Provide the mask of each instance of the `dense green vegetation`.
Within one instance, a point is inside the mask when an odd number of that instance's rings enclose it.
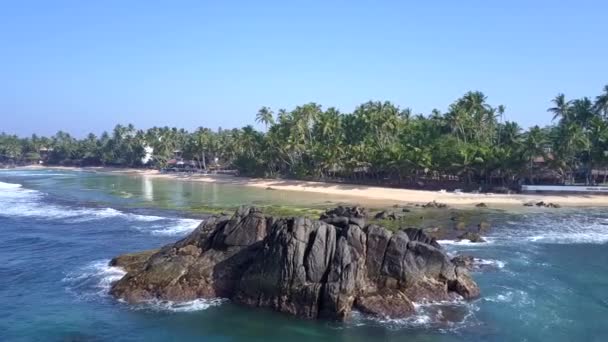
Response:
[[[523,182],[570,182],[579,181],[589,183],[606,181],[595,172],[608,166],[608,85],[598,97],[568,100],[562,93],[555,97],[549,110],[553,115],[553,124],[543,128],[536,126],[524,131],[517,123],[504,120],[505,106],[491,106],[482,92],[470,92],[455,101],[444,113],[434,109],[429,115],[415,114],[408,108],[401,108],[389,102],[368,102],[360,105],[351,113],[342,113],[334,108],[324,109],[315,102],[299,106],[290,111],[281,108],[276,113],[266,106],[257,112],[256,121],[264,125],[266,131],[258,131],[249,125],[239,129],[213,131],[202,127],[193,132],[167,127],[139,130],[131,125],[119,125],[110,133],[78,139],[63,131],[51,137],[32,136],[25,138],[4,134],[0,135],[0,162],[25,163],[43,159],[47,164],[70,165],[107,165],[137,167],[142,165],[146,146],[152,150],[149,166],[164,167],[178,150],[184,159],[194,160],[200,169],[217,168],[237,169],[242,175],[335,180],[370,183],[374,182],[398,186],[451,183],[475,186],[508,186]]]

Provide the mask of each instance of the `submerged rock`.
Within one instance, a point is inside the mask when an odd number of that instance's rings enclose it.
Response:
[[[561,208],[561,205],[560,205],[556,203],[540,201],[538,202],[528,202],[523,204],[524,206],[531,207],[535,206],[539,207],[554,208]]]
[[[459,295],[467,299],[479,296],[479,289],[464,267],[455,265],[435,240],[418,229],[410,228],[393,233],[379,225],[364,225],[365,211],[360,208],[341,208],[326,212],[319,221],[306,218],[277,219],[263,215],[257,208],[241,207],[232,217],[216,216],[209,218],[185,238],[156,250],[124,255],[113,259],[112,264],[127,269],[127,274],[112,286],[110,294],[134,304],[152,299],[184,301],[200,298],[224,297],[248,306],[263,307],[309,319],[323,318],[337,320],[349,319],[353,307],[369,314],[393,318],[407,317],[415,311],[413,302],[444,301]]]
[[[458,240],[469,240],[470,242],[477,243],[486,242],[481,236],[479,233],[471,232],[467,232],[463,234],[459,236],[458,235]]]

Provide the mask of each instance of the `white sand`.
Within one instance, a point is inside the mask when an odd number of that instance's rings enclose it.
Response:
[[[458,193],[388,188],[372,186],[340,184],[291,180],[246,178],[226,175],[211,175],[168,173],[161,173],[155,170],[102,167],[88,167],[84,168],[62,167],[31,166],[27,168],[47,168],[73,170],[77,169],[87,171],[133,175],[145,177],[162,178],[191,181],[239,185],[261,188],[270,188],[279,190],[311,192],[360,198],[363,202],[366,199],[395,203],[424,203],[435,201],[455,206],[470,206],[482,202],[495,207],[521,207],[524,203],[534,201],[542,201],[555,203],[564,206],[608,206],[608,195],[580,195],[576,194],[562,195],[541,195],[519,194],[512,195],[487,193],[483,194]]]

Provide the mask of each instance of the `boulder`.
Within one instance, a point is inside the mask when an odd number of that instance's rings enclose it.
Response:
[[[479,295],[479,290],[465,269],[451,261],[436,241],[419,229],[409,228],[393,233],[378,225],[365,225],[356,219],[364,219],[366,211],[361,208],[338,208],[327,212],[318,220],[297,217],[277,219],[265,216],[260,210],[252,207],[240,207],[232,217],[220,216],[210,217],[185,238],[156,250],[124,255],[113,259],[112,264],[124,268],[128,273],[111,287],[111,294],[130,303],[137,303],[155,299],[181,301],[203,298],[224,297],[247,306],[264,307],[308,319],[322,318],[341,321],[349,318],[354,307],[363,312],[383,317],[399,318],[411,315],[415,310],[412,302],[444,301],[457,297],[472,298]]]

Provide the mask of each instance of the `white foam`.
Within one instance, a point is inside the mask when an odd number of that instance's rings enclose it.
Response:
[[[91,221],[119,218],[133,222],[132,227],[140,231],[160,236],[168,236],[181,235],[192,231],[200,224],[201,220],[144,215],[124,212],[113,208],[93,208],[81,207],[73,208],[61,205],[46,203],[44,200],[45,194],[35,190],[25,189],[19,184],[6,183],[0,182],[0,206],[4,209],[0,210],[0,216],[36,218],[50,220],[64,220],[69,223],[85,223]],[[137,224],[138,222],[151,224]]]
[[[491,296],[487,296],[480,299],[487,302],[500,303],[510,303],[511,306],[522,308],[535,305],[534,299],[530,298],[529,294],[522,290],[508,290],[501,293]]]
[[[404,318],[397,319],[378,317],[366,315],[353,310],[353,321],[355,325],[379,324],[385,328],[398,330],[405,328],[435,328],[453,330],[461,328],[472,324],[474,313],[480,309],[475,302],[466,301],[462,299],[442,302],[426,303],[413,303],[416,311],[414,315]],[[461,311],[456,316],[445,313],[450,310]],[[453,319],[459,316],[459,319]]]
[[[150,232],[154,235],[159,236],[169,236],[180,235],[191,232],[199,226],[202,220],[186,219],[178,219],[166,226],[158,224],[146,229],[147,231],[151,228]]]
[[[184,302],[163,301],[155,300],[149,301],[142,305],[137,306],[138,309],[150,309],[160,311],[183,312],[192,312],[204,310],[208,309],[212,307],[218,306],[226,302],[228,299],[221,298],[217,298],[205,299],[201,298],[193,300]]]
[[[91,263],[73,272],[68,273],[61,281],[68,283],[68,289],[74,292],[77,292],[81,298],[87,298],[93,296],[103,296],[107,295],[113,283],[121,279],[126,273],[123,269],[119,267],[109,266],[110,260],[100,260]]]
[[[0,189],[13,189],[20,188],[23,186],[20,184],[10,183],[0,182]]]
[[[481,259],[475,258],[475,264],[479,265],[480,266],[490,266],[495,267],[501,269],[505,267],[506,263],[502,261],[498,260],[490,259]]]
[[[437,242],[441,245],[446,245],[467,246],[485,246],[494,242],[494,240],[490,238],[482,237],[486,241],[484,242],[472,242],[469,240],[464,239],[462,240],[437,240]]]
[[[520,222],[514,221],[507,221],[504,227],[495,230],[498,238],[505,243],[513,243],[513,241],[535,243],[572,244],[602,244],[608,242],[608,226],[604,224],[605,220],[605,214],[600,211],[595,211],[591,209],[580,211],[561,212],[557,214],[553,213],[538,213],[522,215]]]

